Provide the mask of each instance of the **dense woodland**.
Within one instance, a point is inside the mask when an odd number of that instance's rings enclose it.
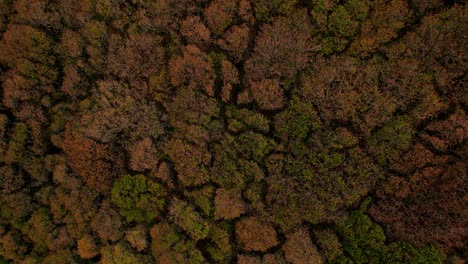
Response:
[[[468,258],[467,83],[468,12],[464,1],[420,0],[17,0],[0,0],[0,263],[85,263],[122,264],[237,263],[241,264],[400,263],[443,263],[462,264]]]

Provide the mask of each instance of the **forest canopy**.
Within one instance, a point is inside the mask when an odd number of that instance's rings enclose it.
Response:
[[[83,0],[0,0],[0,263],[52,264],[71,263],[135,264],[221,263],[260,264],[382,263],[463,264],[468,258],[468,147],[467,84],[468,10],[463,0]]]

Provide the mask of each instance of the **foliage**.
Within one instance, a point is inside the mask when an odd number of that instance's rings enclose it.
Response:
[[[124,175],[114,183],[112,190],[112,200],[119,208],[121,213],[129,222],[134,221],[141,222],[146,221],[150,221],[159,216],[165,204],[164,200],[165,192],[162,186],[157,183],[148,180],[142,175],[130,176],[132,175]]]
[[[257,81],[266,78],[293,78],[295,74],[306,67],[309,64],[311,47],[309,40],[311,36],[312,27],[307,17],[306,10],[299,10],[287,17],[280,17],[271,24],[266,24],[262,26],[261,30],[256,39],[252,58],[247,61],[245,66],[246,72],[250,78]]]
[[[266,0],[254,0],[253,3],[256,17],[258,21],[264,21],[268,22],[272,20],[273,16],[280,15],[284,15],[288,13],[293,10],[293,6],[299,1],[297,0],[274,0],[270,1]]]
[[[117,244],[112,246],[103,247],[101,251],[102,256],[101,259],[101,263],[105,264],[118,263],[126,264],[141,263],[145,263],[152,259],[148,256],[141,255],[133,253],[128,247],[128,246],[122,243]]]
[[[170,217],[176,225],[188,233],[193,240],[196,241],[206,238],[209,234],[211,228],[210,223],[201,217],[197,211],[191,205],[184,201],[178,199],[174,199],[171,204],[169,211]]]
[[[349,257],[343,255],[334,259],[333,263],[348,263],[350,260],[353,263],[443,263],[444,257],[441,251],[432,246],[422,247],[418,248],[408,242],[402,241],[393,242],[385,245],[386,237],[382,228],[371,220],[367,215],[360,211],[354,211],[341,223],[337,226],[338,233],[342,238],[343,249],[349,254]]]
[[[209,237],[212,242],[207,246],[207,250],[210,255],[215,261],[220,262],[228,262],[232,259],[234,250],[232,243],[230,234],[231,230],[230,226],[226,224],[218,226],[214,226],[212,229]]]
[[[414,131],[409,122],[408,117],[402,116],[403,117],[398,117],[388,123],[382,128],[377,131],[372,137],[369,142],[370,148],[376,156],[377,160],[381,165],[386,166],[390,165],[398,156],[402,152],[408,150],[411,145],[414,133]]]
[[[23,263],[277,263],[457,263],[465,259],[468,233],[466,167],[468,129],[466,79],[467,15],[466,1],[422,0],[106,0],[0,0],[0,262]]]
[[[180,263],[188,263],[199,264],[204,263],[205,260],[201,252],[196,248],[194,243],[186,238],[176,226],[165,222],[161,222],[152,227],[150,232],[152,239],[152,254],[158,262],[169,263],[173,264]]]

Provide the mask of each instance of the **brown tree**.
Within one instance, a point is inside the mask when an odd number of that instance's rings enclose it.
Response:
[[[261,109],[266,110],[277,110],[283,107],[285,103],[285,98],[283,90],[280,86],[280,82],[276,79],[263,79],[257,82],[251,82],[251,89],[253,97]]]
[[[119,156],[120,154],[113,152],[110,144],[105,144],[99,143],[87,137],[83,134],[72,129],[71,124],[67,126],[62,144],[62,148],[69,160],[69,165],[75,173],[81,176],[83,180],[90,188],[99,192],[109,192],[114,178],[119,174],[123,167],[123,161]]]
[[[179,139],[173,139],[168,142],[165,151],[174,163],[176,171],[177,171],[179,180],[186,186],[200,185],[207,182],[209,178],[208,167],[212,156],[207,151]]]
[[[287,17],[279,17],[270,24],[263,25],[260,32],[256,37],[254,51],[251,59],[246,62],[245,69],[250,79],[258,80],[264,78],[292,78],[298,72],[306,67],[310,61],[312,48],[310,40],[311,37],[312,27],[308,19],[306,10],[299,10]]]
[[[246,251],[257,251],[264,252],[271,248],[275,246],[279,243],[275,229],[271,226],[259,219],[255,217],[249,217],[251,218],[244,219],[236,223],[235,229],[236,231],[236,237],[238,241]]]
[[[302,227],[286,235],[286,242],[282,247],[285,253],[285,257],[288,262],[295,264],[300,264],[315,263],[319,264],[323,263],[323,261],[315,246],[312,242],[307,228]]]
[[[169,74],[172,85],[178,87],[188,86],[191,89],[196,89],[198,88],[203,90],[210,96],[214,96],[214,84],[215,74],[210,60],[206,54],[197,47],[192,45],[189,45],[182,48],[183,55],[171,60],[169,64]]]
[[[245,212],[245,206],[242,200],[241,194],[239,191],[222,189],[221,188],[216,190],[216,194],[214,202],[215,204],[215,213],[214,211],[215,218],[222,219],[233,219],[238,217]]]
[[[122,229],[122,221],[121,217],[117,211],[113,209],[111,204],[108,200],[104,200],[101,204],[100,208],[98,212],[94,217],[91,223],[91,228],[103,242],[108,241],[117,241],[121,238],[123,234]]]
[[[237,1],[233,0],[215,0],[211,1],[210,5],[205,9],[204,14],[206,20],[209,28],[211,29],[212,33],[219,36],[230,26],[234,19],[237,6]]]
[[[93,237],[89,235],[87,235],[77,241],[77,246],[78,254],[79,254],[81,258],[88,259],[92,258],[99,254],[98,248],[95,242]]]
[[[182,23],[180,29],[182,34],[187,40],[189,44],[202,45],[208,43],[210,40],[210,32],[208,28],[204,25],[199,16],[190,16],[185,19]]]
[[[232,58],[234,62],[238,62],[244,59],[246,51],[249,46],[250,40],[250,29],[247,24],[243,24],[239,26],[234,26],[227,30],[223,35],[221,39],[217,40],[217,44],[229,53],[230,57]]]
[[[149,77],[159,72],[159,71],[164,63],[164,50],[162,46],[162,38],[151,34],[130,34],[126,40],[116,35],[110,35],[109,40],[108,57],[107,59],[108,71],[119,79],[123,79],[128,81],[132,90],[139,89],[148,81]],[[135,93],[138,97],[142,97],[146,96],[146,92],[142,91],[139,96],[137,92]]]
[[[54,65],[55,61],[53,55],[53,42],[49,36],[44,32],[30,26],[10,24],[4,34],[0,44],[4,48],[0,49],[0,61],[10,68],[5,77],[3,88],[3,104],[15,111],[21,102],[28,100],[36,100],[36,102],[44,95],[52,92],[54,83],[57,78],[57,71]]]

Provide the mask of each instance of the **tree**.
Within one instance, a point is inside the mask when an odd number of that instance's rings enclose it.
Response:
[[[254,50],[251,58],[245,63],[245,70],[248,76],[252,80],[259,80],[263,78],[294,78],[296,74],[307,66],[310,60],[312,48],[310,40],[311,36],[312,28],[307,16],[306,10],[300,10],[287,17],[279,17],[274,20],[272,24],[266,24],[261,27],[261,32],[256,36]]]
[[[213,0],[210,4],[204,11],[204,15],[207,22],[209,28],[211,29],[212,33],[219,36],[230,26],[234,19],[235,14],[237,6],[237,1],[233,0]]]
[[[50,4],[48,0],[41,0],[32,2],[25,0],[19,0],[14,2],[13,6],[16,14],[12,20],[19,24],[25,24],[30,25],[36,27],[51,27],[60,28],[60,17],[55,5]]]
[[[208,56],[196,46],[192,45],[189,45],[182,48],[182,55],[174,59],[169,62],[169,74],[172,85],[176,87],[187,86],[191,89],[200,89],[206,92],[210,96],[214,96],[214,85],[215,73],[210,60]]]
[[[0,50],[0,62],[6,65],[10,68],[5,77],[6,78],[3,85],[3,104],[8,107],[16,113],[21,109],[20,105],[26,101],[33,101],[38,102],[44,94],[49,94],[54,90],[53,85],[57,78],[58,74],[55,65],[55,59],[53,56],[54,45],[52,39],[44,32],[30,26],[22,25],[9,25],[1,40],[1,44],[4,48]]]
[[[386,238],[383,229],[377,224],[373,222],[367,215],[360,211],[352,211],[348,217],[337,226],[338,234],[341,236],[344,250],[348,253],[349,256],[342,255],[335,259],[332,263],[364,263],[440,263],[444,263],[444,254],[433,246],[421,247],[418,248],[408,242],[400,241],[393,242],[389,244],[385,244]]]
[[[463,235],[466,231],[466,220],[463,216],[465,208],[463,200],[464,188],[462,182],[466,180],[466,166],[459,161],[452,160],[453,164],[449,165],[445,162],[438,166],[427,165],[405,178],[392,175],[384,184],[382,189],[376,193],[381,200],[371,207],[370,213],[376,220],[386,225],[391,236],[410,241],[419,246],[436,243],[446,252],[453,252],[456,248],[463,248]]]
[[[193,206],[182,200],[175,198],[171,203],[169,210],[169,217],[178,227],[187,232],[194,241],[198,241],[205,238],[210,234],[211,226],[209,222],[201,217],[199,213],[195,210]]]
[[[151,257],[146,255],[134,253],[126,244],[121,242],[115,245],[111,245],[101,248],[101,263],[105,264],[120,263],[125,264],[142,263],[146,263],[151,262]]]
[[[266,110],[277,110],[283,107],[285,103],[284,92],[280,86],[280,82],[276,79],[264,79],[257,82],[251,82],[251,86],[252,94],[254,99],[258,104],[261,109]]]
[[[224,262],[228,262],[233,259],[234,248],[232,244],[231,237],[231,225],[227,224],[217,225],[212,227],[209,237],[211,241],[210,242],[207,247],[207,250],[210,255],[215,261]]]
[[[206,262],[201,252],[196,248],[195,244],[191,241],[173,224],[164,221],[154,225],[151,229],[150,232],[152,240],[151,247],[151,252],[157,263],[168,263],[172,264],[181,263],[189,263],[200,264]]]
[[[410,124],[408,117],[403,116],[397,117],[375,133],[369,141],[369,147],[376,157],[379,163],[383,166],[388,166],[398,158],[401,153],[409,149],[412,143],[414,131]]]
[[[159,154],[154,145],[153,141],[148,137],[134,143],[134,145],[130,145],[129,150],[130,157],[129,166],[131,170],[142,172],[148,170],[156,171],[159,158]]]
[[[216,190],[216,194],[214,202],[215,206],[215,210],[214,214],[215,218],[220,219],[234,219],[238,217],[245,212],[245,206],[242,200],[241,194],[239,191],[222,189],[221,188]]]
[[[121,79],[128,81],[132,90],[136,92],[132,92],[137,98],[146,96],[147,90],[139,92],[135,90],[141,89],[144,87],[150,76],[151,76],[159,72],[164,62],[165,52],[162,46],[162,38],[151,34],[129,34],[128,38],[124,39],[121,38],[116,35],[111,35],[109,39],[108,56],[107,60],[108,64],[108,72]]]
[[[140,252],[144,251],[147,247],[148,246],[147,239],[147,235],[148,231],[145,227],[140,225],[126,232],[125,239],[129,242],[131,246],[139,252]]]
[[[106,59],[106,48],[108,44],[108,28],[104,22],[93,20],[89,20],[81,29],[81,33],[84,37],[85,43],[85,50],[87,57],[87,62],[89,66],[86,70],[88,71],[90,75],[94,75],[100,72],[101,69],[105,69]]]
[[[178,174],[178,178],[184,186],[193,186],[200,185],[207,182],[209,178],[208,170],[208,166],[212,157],[209,152],[179,139],[173,139],[167,143],[165,151],[170,158],[175,163],[175,168]]]
[[[385,1],[380,0],[378,1],[373,1],[371,6],[372,12],[367,20],[362,23],[361,28],[361,33],[351,45],[351,52],[355,54],[362,54],[364,55],[374,51],[382,44],[387,42],[397,37],[398,33],[408,22],[412,14],[411,10],[410,10],[406,1],[400,0]]]
[[[319,264],[324,263],[320,255],[317,250],[316,246],[311,241],[307,228],[300,228],[286,235],[286,242],[283,246],[283,251],[285,252],[285,256],[286,260],[292,263],[315,263]]]
[[[120,240],[123,234],[122,231],[122,220],[120,214],[116,210],[112,208],[109,200],[104,200],[101,204],[99,210],[93,218],[91,224],[91,228],[103,242],[112,241],[114,242]]]
[[[112,202],[119,207],[121,215],[125,217],[128,222],[136,221],[137,222],[141,222],[150,221],[159,216],[164,208],[165,201],[164,200],[165,192],[162,186],[157,183],[148,180],[142,175],[130,176],[132,175],[124,175],[114,183],[112,190]]]
[[[187,39],[188,43],[198,45],[202,45],[202,46],[210,41],[210,32],[208,28],[204,25],[199,16],[190,16],[192,17],[188,17],[182,22],[181,27],[181,32],[183,36]]]
[[[274,142],[260,134],[249,131],[242,134],[237,138],[228,135],[218,144],[213,147],[215,154],[215,158],[211,170],[211,180],[224,188],[235,189],[243,189],[247,183],[261,181],[265,175],[259,164],[262,164],[266,155],[273,150]]]
[[[65,130],[64,137],[62,144],[62,148],[65,154],[68,157],[69,165],[76,174],[80,176],[90,189],[100,192],[106,193],[110,191],[114,177],[123,169],[123,162],[120,156],[112,150],[111,144],[105,144],[99,143],[87,137],[83,134],[72,129],[71,124],[69,124]]]
[[[99,254],[99,252],[96,244],[92,236],[88,235],[87,235],[77,241],[77,246],[78,254],[79,254],[81,258],[88,259],[92,258]]]
[[[250,40],[250,29],[247,24],[243,24],[239,26],[236,25],[227,30],[223,35],[222,38],[217,41],[217,44],[222,48],[227,51],[233,61],[236,62],[242,61],[245,57],[245,54],[249,46]]]
[[[205,152],[205,148],[208,143],[221,137],[224,129],[220,120],[220,106],[216,99],[200,92],[185,88],[183,89],[179,89],[173,99],[165,105],[168,112],[168,122],[172,127],[176,128],[172,137],[173,141],[176,139],[182,139],[188,142],[190,142],[199,147],[198,151]]]
[[[223,83],[223,88],[222,86],[220,95],[223,102],[229,102],[232,98],[234,87],[232,86],[240,84],[239,77],[239,73],[237,69],[231,62],[227,60],[223,60],[222,62],[221,60],[221,68]]]
[[[23,261],[29,250],[28,247],[30,245],[30,241],[24,239],[24,238],[18,229],[13,229],[1,234],[0,239],[0,254],[7,259],[18,261]]]
[[[245,251],[257,251],[264,252],[271,248],[275,246],[279,243],[275,229],[271,226],[266,223],[255,217],[250,217],[237,222],[235,226],[236,237],[239,242]]]
[[[256,0],[252,2],[254,7],[256,19],[261,22],[270,22],[275,16],[280,15],[285,15],[292,11],[294,6],[299,0],[275,0],[271,1],[265,0]]]

